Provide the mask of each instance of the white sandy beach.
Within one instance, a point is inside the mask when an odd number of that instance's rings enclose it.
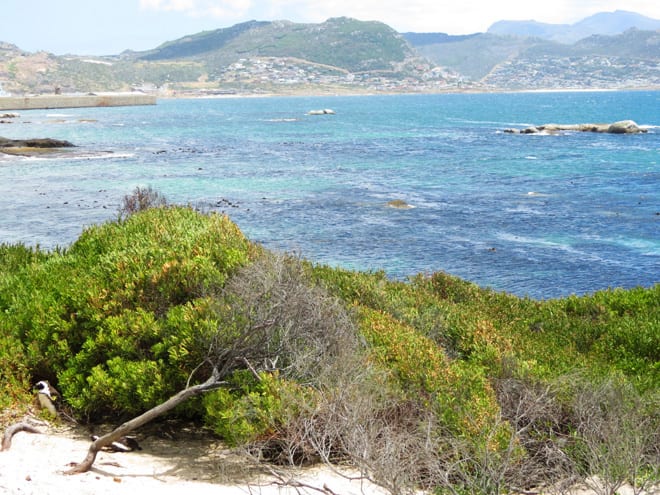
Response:
[[[91,472],[75,475],[63,474],[75,462],[80,462],[85,456],[90,443],[84,431],[75,429],[58,429],[39,427],[44,434],[16,433],[9,450],[0,452],[0,494],[37,494],[41,495],[60,494],[86,495],[154,493],[161,495],[193,493],[197,495],[213,494],[234,495],[250,494],[269,495],[286,495],[319,493],[349,495],[385,495],[386,491],[364,480],[350,479],[327,467],[317,467],[298,470],[277,468],[277,473],[256,465],[248,459],[230,451],[217,441],[191,436],[177,441],[166,440],[151,436],[141,439],[142,451],[129,453],[99,453]]]
[[[77,495],[144,494],[156,492],[160,495],[179,495],[187,493],[198,495],[222,494],[227,495],[387,495],[388,491],[360,477],[357,472],[323,465],[304,469],[282,468],[259,465],[246,456],[233,452],[217,441],[204,436],[182,432],[178,440],[164,439],[148,434],[141,439],[142,451],[129,453],[99,453],[91,472],[75,475],[64,474],[72,465],[85,457],[90,444],[85,429],[65,427],[39,427],[43,434],[16,433],[9,450],[0,452],[0,494]],[[570,495],[599,495],[595,491],[576,487]],[[634,491],[628,485],[617,490],[617,495],[633,495]],[[660,487],[656,487],[642,495],[660,495]],[[549,495],[553,491],[540,491],[535,493]]]

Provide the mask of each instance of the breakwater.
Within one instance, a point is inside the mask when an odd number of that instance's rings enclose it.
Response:
[[[157,100],[155,96],[151,95],[126,93],[128,94],[115,93],[117,94],[97,94],[75,95],[44,95],[20,97],[0,97],[0,110],[19,110],[94,107],[134,106],[143,105],[155,105]]]

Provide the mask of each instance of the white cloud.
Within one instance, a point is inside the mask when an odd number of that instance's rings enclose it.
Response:
[[[550,2],[539,2],[527,0],[465,0],[455,1],[439,0],[359,0],[328,0],[324,1],[314,0],[139,0],[140,8],[146,10],[182,13],[195,18],[214,18],[222,25],[253,19],[264,20],[286,19],[296,22],[321,22],[330,17],[347,16],[363,20],[376,20],[384,22],[400,31],[440,31],[454,34],[484,31],[494,22],[500,20],[534,20],[553,23],[571,23],[598,12],[620,10],[634,11],[650,17],[660,18],[660,2],[650,2],[646,0],[554,0]]]
[[[143,10],[148,10],[183,13],[195,17],[203,17],[208,16],[221,18],[224,17],[235,17],[244,14],[250,7],[252,3],[251,0],[224,0],[220,1],[206,0],[140,0],[140,8]]]

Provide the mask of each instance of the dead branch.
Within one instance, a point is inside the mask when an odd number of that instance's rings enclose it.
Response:
[[[23,431],[30,433],[41,434],[41,431],[25,422],[19,422],[8,427],[5,431],[2,441],[2,445],[0,451],[4,451],[10,449],[13,436],[17,433]]]
[[[304,483],[292,477],[285,476],[271,467],[267,467],[267,469],[276,480],[272,483],[280,487],[290,487],[295,489],[300,493],[299,489],[304,489],[316,491],[324,495],[339,495],[329,488],[325,482],[322,488],[309,484]]]
[[[211,376],[203,383],[188,387],[179,392],[166,401],[151,409],[139,416],[124,423],[114,430],[107,434],[100,437],[93,441],[85,458],[81,463],[77,464],[71,469],[65,472],[65,474],[77,474],[86,472],[90,470],[96,458],[97,453],[102,449],[116,441],[123,436],[151,421],[157,417],[169,411],[180,404],[193,397],[208,391],[214,390],[225,384],[220,379],[219,375],[215,369]]]

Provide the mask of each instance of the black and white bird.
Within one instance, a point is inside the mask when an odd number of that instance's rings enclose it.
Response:
[[[59,405],[61,400],[61,396],[57,390],[46,380],[41,380],[35,386],[35,388],[40,406],[50,412],[52,415],[57,416],[57,410],[56,405]]]
[[[111,452],[132,452],[138,450],[143,450],[134,436],[121,436],[118,440],[113,442],[109,445],[102,449]],[[100,437],[97,435],[91,435],[92,441],[96,441]]]

